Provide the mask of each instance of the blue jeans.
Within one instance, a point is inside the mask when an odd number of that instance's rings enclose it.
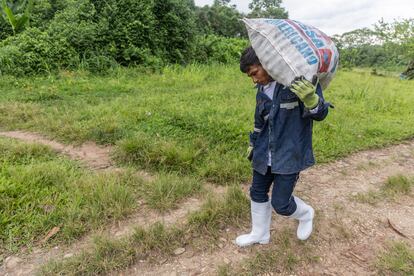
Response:
[[[285,216],[289,216],[293,214],[296,210],[296,204],[292,196],[293,191],[299,177],[299,172],[297,173],[285,175],[279,174],[275,174],[271,173],[271,168],[269,166],[265,176],[253,170],[253,182],[250,188],[250,196],[252,201],[259,203],[267,202],[269,198],[268,194],[270,189],[271,184],[274,183],[272,193],[271,203],[276,212],[281,215]]]

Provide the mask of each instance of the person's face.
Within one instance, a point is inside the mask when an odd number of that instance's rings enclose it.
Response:
[[[256,84],[265,85],[269,83],[271,79],[267,72],[264,69],[261,65],[252,65],[248,68],[247,75],[252,78],[252,81]]]

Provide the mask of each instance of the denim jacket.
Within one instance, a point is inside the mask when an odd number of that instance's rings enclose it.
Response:
[[[303,104],[295,94],[277,82],[272,101],[263,91],[263,86],[257,85],[258,91],[256,97],[256,104],[254,126],[254,132],[250,134],[250,143],[254,148],[253,152],[252,165],[253,169],[261,174],[265,175],[268,167],[268,151],[271,151],[271,169],[272,173],[283,174],[290,174],[299,172],[315,164],[315,161],[312,148],[312,132],[313,120],[320,121],[324,119],[327,115],[330,104],[324,100],[321,87],[318,84],[316,93],[319,95],[319,102],[316,114],[310,112]]]

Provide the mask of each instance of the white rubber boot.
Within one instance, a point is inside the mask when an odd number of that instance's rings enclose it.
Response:
[[[313,227],[314,209],[309,205],[304,202],[299,198],[295,196],[294,195],[294,199],[297,206],[297,207],[296,211],[289,217],[299,220],[299,224],[297,230],[297,235],[298,239],[303,240],[304,240],[308,239],[312,232]]]
[[[263,244],[268,244],[270,239],[270,225],[271,221],[272,209],[270,201],[262,203],[258,203],[251,200],[251,209],[252,229],[249,234],[241,235],[236,238],[236,244],[241,247],[248,246],[256,243]]]

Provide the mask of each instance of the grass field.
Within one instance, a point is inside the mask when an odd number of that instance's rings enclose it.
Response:
[[[24,144],[0,138],[0,257],[5,252],[15,252],[24,245],[31,247],[54,226],[60,226],[60,232],[52,239],[54,243],[73,240],[93,229],[128,216],[139,207],[136,203],[141,199],[151,208],[161,211],[168,211],[186,197],[203,192],[203,184],[207,182],[234,187],[232,184],[248,181],[251,174],[250,165],[244,155],[248,142],[248,133],[252,130],[256,91],[248,78],[239,72],[237,66],[192,66],[184,67],[166,67],[162,73],[150,74],[132,69],[123,69],[104,76],[95,76],[80,72],[72,73],[63,72],[57,76],[21,79],[2,77],[0,84],[0,125],[3,130],[27,130],[41,133],[51,138],[65,143],[80,144],[87,141],[114,146],[113,158],[118,166],[127,168],[122,172],[92,172],[42,146]],[[314,147],[318,162],[328,162],[359,150],[380,147],[414,137],[414,83],[391,77],[372,76],[368,71],[341,71],[325,94],[325,98],[336,106],[325,121],[314,123]],[[217,236],[217,230],[226,218],[237,224],[247,213],[248,200],[232,187],[236,200],[219,201],[213,198],[207,201],[201,210],[189,216],[187,226],[203,237]],[[102,272],[128,266],[135,254],[147,254],[148,248],[158,248],[155,239],[145,244],[153,230],[142,230],[141,234],[109,245],[119,249],[126,259],[119,263],[110,252],[101,259],[93,259],[100,252],[84,253],[85,260],[93,260],[97,267],[86,267],[82,271]],[[50,265],[45,271],[52,274],[76,266],[85,267],[81,257],[62,264]],[[157,228],[164,233],[166,241],[172,236],[180,236],[184,228]],[[154,180],[146,180],[133,173],[136,168],[147,170],[154,176]],[[389,179],[388,187],[405,181]],[[109,262],[113,265],[102,269],[100,262]],[[161,247],[168,255],[173,248]],[[102,241],[95,250],[102,250],[102,244],[109,244]],[[246,270],[254,270],[254,262],[250,265]],[[131,244],[125,248],[124,242]]]

